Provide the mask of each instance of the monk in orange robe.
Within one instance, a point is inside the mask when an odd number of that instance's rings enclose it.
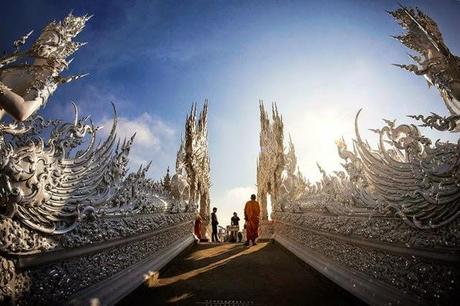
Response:
[[[246,227],[247,240],[245,245],[249,245],[249,242],[252,241],[253,245],[256,245],[256,240],[258,236],[259,219],[260,211],[260,206],[256,199],[256,195],[252,194],[251,197],[251,201],[249,201],[245,204],[244,215],[245,213]]]

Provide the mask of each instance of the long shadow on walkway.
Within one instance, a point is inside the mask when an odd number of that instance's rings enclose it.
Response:
[[[160,274],[159,278],[152,277],[147,284],[141,286],[120,302],[118,306],[127,305],[211,305],[210,301],[221,301],[221,305],[244,305],[266,305],[365,305],[365,304],[324,277],[312,268],[304,264],[294,256],[273,243],[260,243],[256,246],[246,247],[240,244],[202,244],[194,246],[191,251],[176,259]]]

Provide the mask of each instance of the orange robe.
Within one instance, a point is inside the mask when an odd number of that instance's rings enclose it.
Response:
[[[194,229],[194,233],[198,239],[201,239],[201,227],[202,221],[200,216],[197,216],[196,221],[195,219]]]
[[[255,240],[258,236],[259,219],[260,211],[260,206],[258,202],[257,201],[253,201],[251,200],[246,203],[244,211],[245,215],[246,223],[246,229],[247,241],[251,240],[255,241]]]

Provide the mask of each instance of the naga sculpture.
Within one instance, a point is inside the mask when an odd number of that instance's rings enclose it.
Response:
[[[14,42],[15,51],[0,58],[0,119],[7,113],[17,120],[22,121],[26,119],[47,102],[48,98],[53,94],[59,84],[67,83],[85,75],[66,77],[61,76],[62,71],[67,69],[72,60],[66,59],[85,44],[71,41],[83,30],[86,23],[92,16],[73,16],[71,12],[63,21],[54,21],[47,25],[31,48],[25,51],[20,50],[32,33],[32,31]],[[32,65],[27,63],[27,59],[33,59]]]
[[[269,177],[280,182],[278,189],[270,191],[278,195],[278,201],[272,205],[282,211],[289,207],[288,211],[314,211],[330,213],[338,215],[363,214],[372,215],[388,215],[395,214],[411,226],[421,229],[432,229],[449,224],[460,215],[460,144],[438,141],[434,144],[427,138],[423,136],[415,125],[396,125],[394,121],[385,120],[387,126],[373,131],[379,134],[379,147],[373,150],[368,143],[361,138],[357,123],[359,112],[356,117],[356,136],[354,152],[348,151],[345,141],[341,139],[337,143],[340,157],[345,161],[342,165],[346,172],[338,171],[333,175],[329,175],[318,165],[322,178],[315,186],[308,183],[300,173],[295,173],[283,164],[284,171],[277,175],[272,172]],[[289,143],[291,148],[282,160],[292,160],[293,144]],[[261,168],[259,162],[258,177],[262,177],[266,170]],[[276,169],[282,165],[271,165],[269,169]],[[267,157],[264,160],[274,160],[275,156]]]
[[[418,9],[412,9],[401,6],[398,10],[389,12],[395,19],[407,32],[403,35],[394,37],[407,47],[417,52],[419,54],[410,56],[417,64],[405,65],[395,65],[418,75],[423,75],[426,79],[429,86],[434,85],[439,91],[447,108],[451,114],[449,117],[443,117],[434,113],[430,116],[425,117],[421,115],[412,117],[423,122],[424,126],[428,126],[439,130],[460,131],[460,57],[452,54],[444,42],[442,35],[437,25],[433,20]]]
[[[391,121],[386,121],[388,125],[379,130],[375,130],[379,135],[379,145],[378,150],[371,150],[361,138],[357,124],[358,113],[356,121],[357,148],[367,178],[373,187],[373,193],[384,203],[395,210],[397,214],[402,217],[404,221],[420,229],[430,229],[443,226],[450,223],[460,215],[460,144],[438,141],[433,145],[429,139],[423,136],[415,125],[401,125],[397,126]]]

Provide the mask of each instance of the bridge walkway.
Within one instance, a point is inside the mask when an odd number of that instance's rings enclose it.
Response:
[[[365,305],[364,303],[339,287],[280,246],[271,242],[264,242],[248,248],[241,244],[224,243],[220,244],[202,244],[194,245],[191,249],[175,259],[158,275],[154,275],[143,285],[119,302],[118,306],[131,305],[262,305]]]

